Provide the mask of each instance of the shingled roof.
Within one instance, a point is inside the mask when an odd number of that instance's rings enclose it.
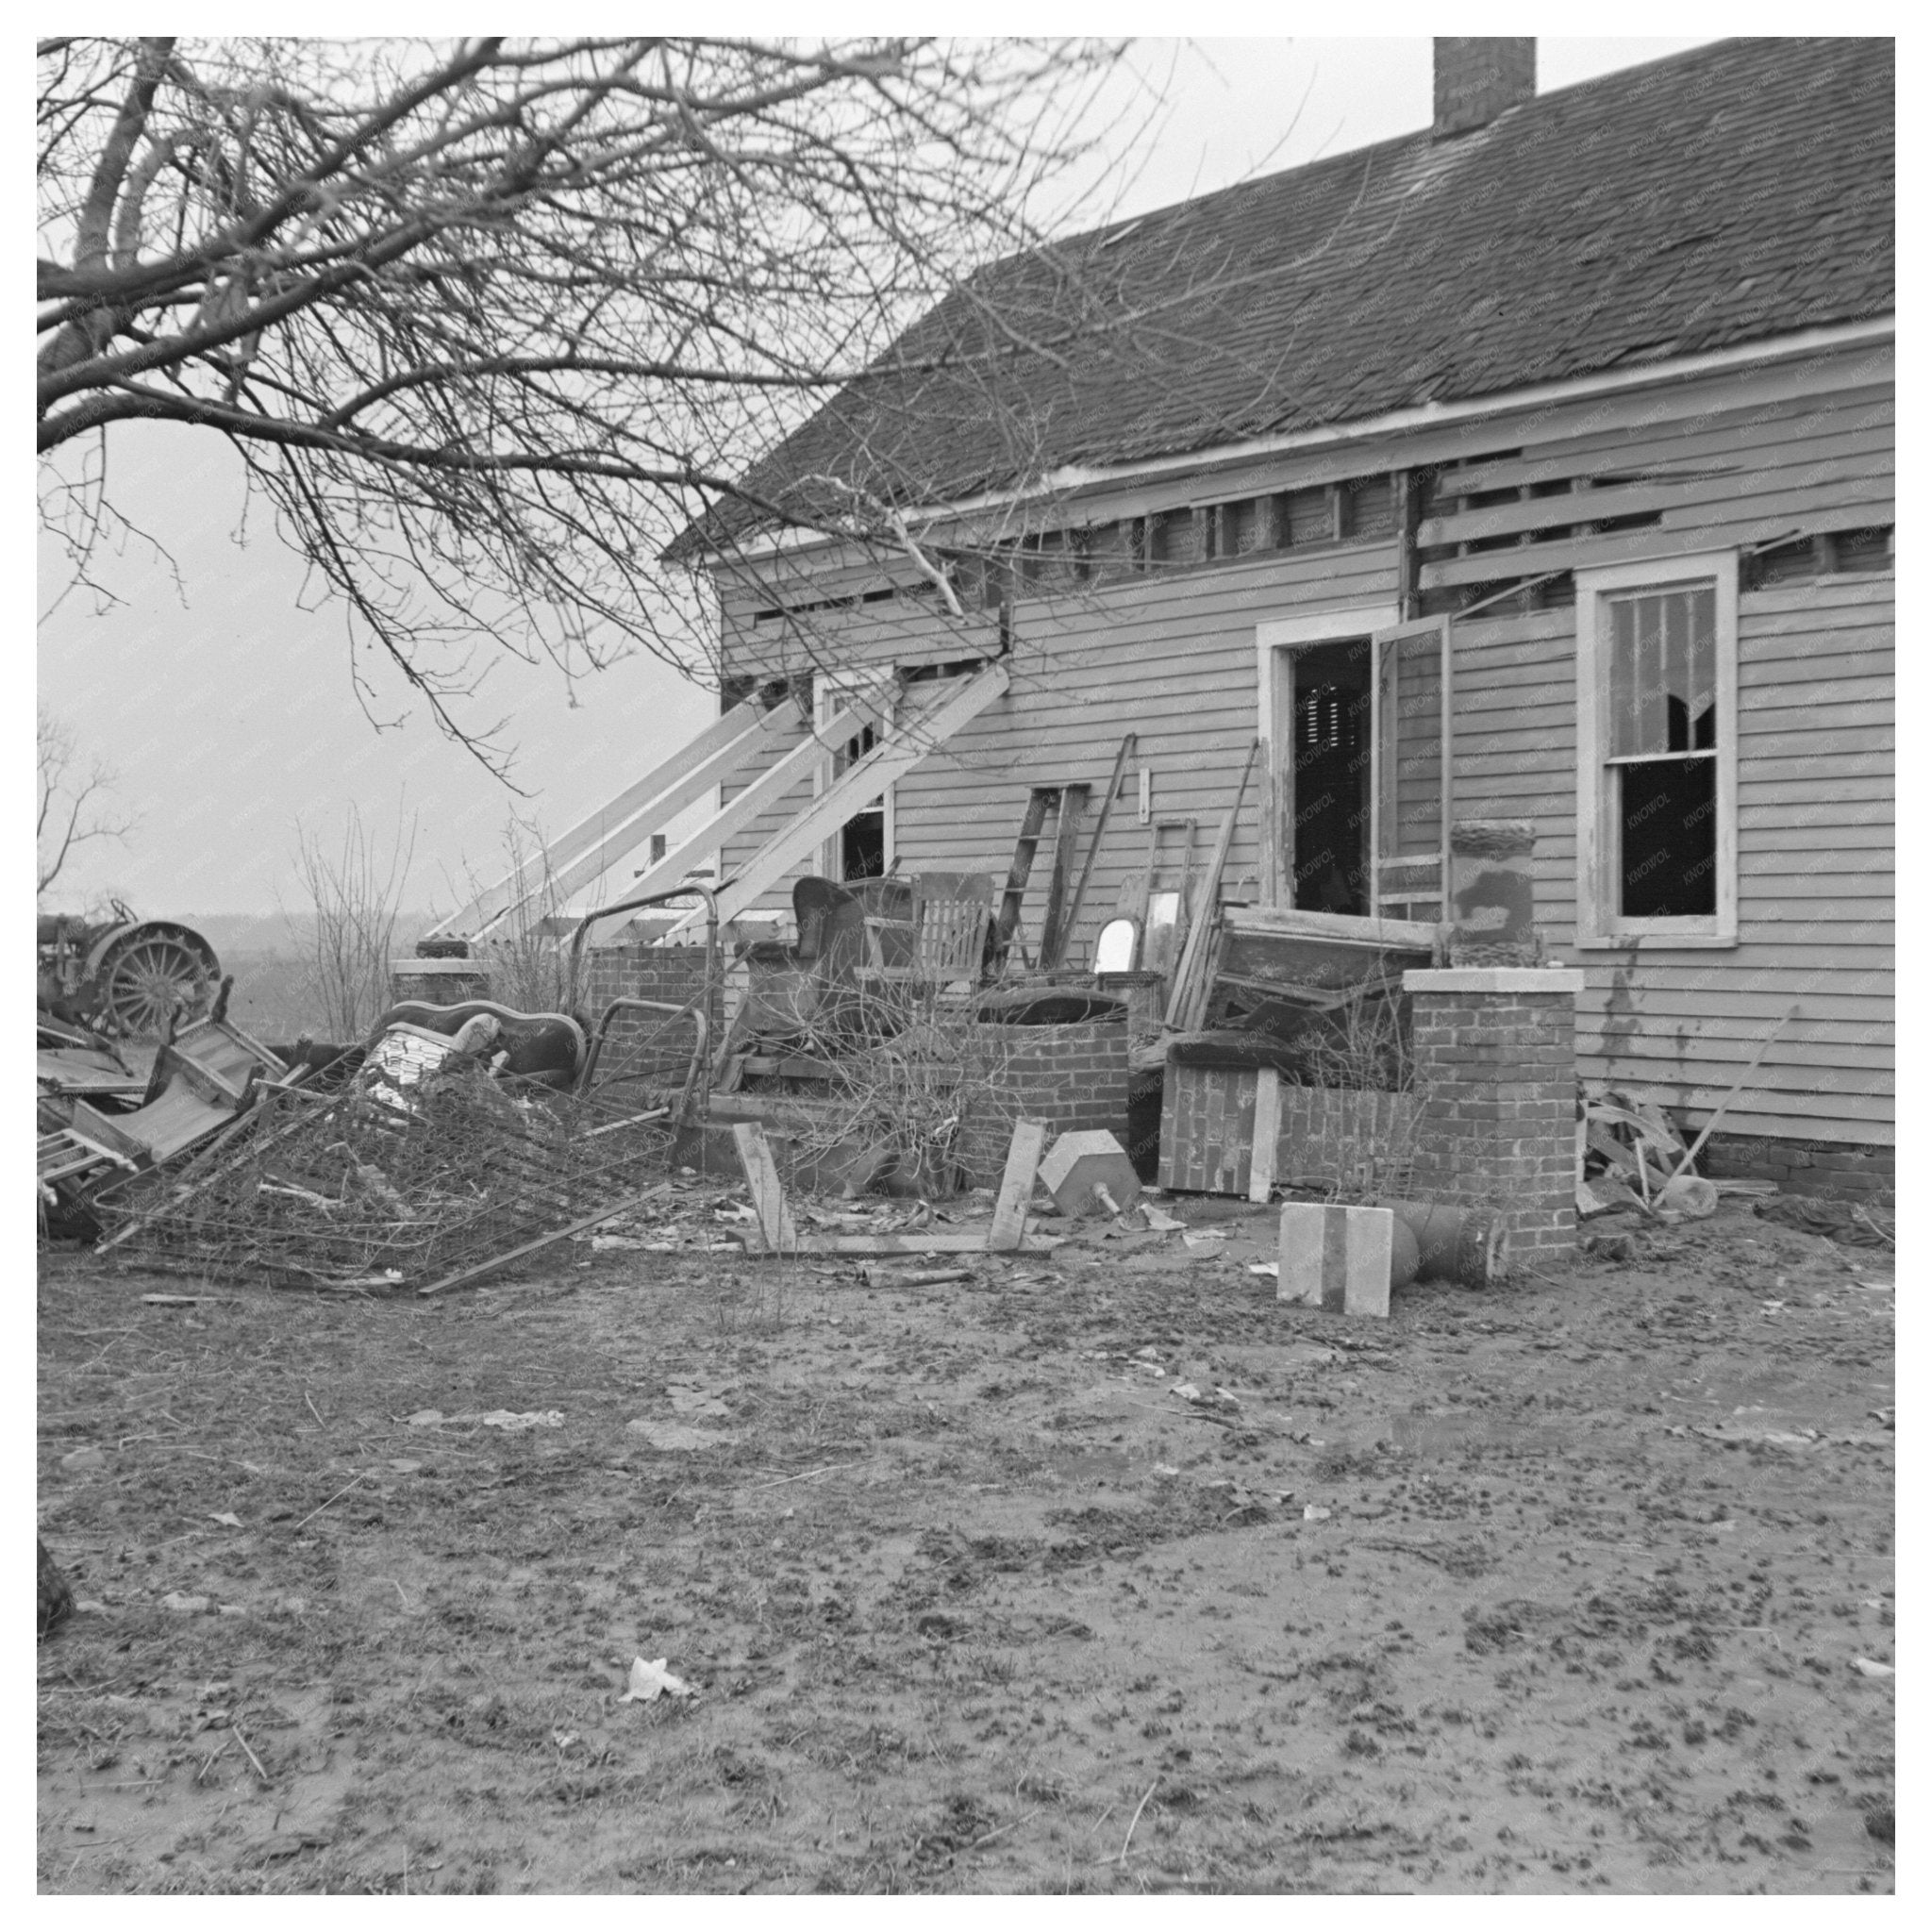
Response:
[[[1015,486],[1069,465],[1110,467],[1641,365],[1888,314],[1893,309],[1893,44],[1889,39],[1731,41],[1541,96],[1462,136],[1408,135],[1198,198],[984,270],[908,331],[873,374],[843,390],[745,478],[758,495],[807,510],[831,506],[806,475],[837,476],[897,502],[942,503]],[[684,552],[752,532],[760,517],[736,502],[721,507],[678,541]]]

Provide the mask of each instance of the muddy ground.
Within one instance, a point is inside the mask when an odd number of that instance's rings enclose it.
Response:
[[[41,1284],[40,1522],[83,1607],[40,1653],[40,1887],[50,1891],[819,1891],[1841,1892],[1892,1889],[1893,1683],[1893,1580],[1890,1261],[1767,1225],[1730,1202],[1714,1221],[1646,1236],[1641,1259],[1493,1290],[1410,1289],[1384,1324],[1275,1304],[1262,1221],[1178,1202],[1226,1242],[1089,1236],[1046,1257],[978,1262],[972,1281],[921,1289],[861,1281],[857,1265],[575,1247],[545,1274],[434,1301],[338,1299],[226,1286],[187,1307],[143,1302],[191,1286],[52,1255]],[[633,1659],[663,1660],[696,1694],[621,1702]]]

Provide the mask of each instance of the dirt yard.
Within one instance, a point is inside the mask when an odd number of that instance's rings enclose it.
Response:
[[[1091,1234],[1047,1257],[980,1262],[971,1282],[911,1290],[844,1266],[576,1246],[539,1276],[423,1303],[218,1288],[190,1307],[144,1302],[193,1287],[53,1255],[41,1287],[40,1522],[82,1608],[40,1652],[40,1885],[44,1891],[772,1891],[1888,1892],[1892,1887],[1892,1293],[1890,1260],[1761,1224],[1729,1203],[1715,1221],[1646,1237],[1642,1257],[1494,1291],[1414,1288],[1379,1324],[1275,1304],[1265,1219],[1173,1203],[1225,1242]],[[694,1694],[621,1701],[633,1659],[661,1660]]]

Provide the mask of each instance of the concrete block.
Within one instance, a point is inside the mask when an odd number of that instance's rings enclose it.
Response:
[[[1141,1186],[1129,1156],[1112,1133],[1103,1130],[1087,1130],[1061,1135],[1040,1164],[1039,1174],[1063,1214],[1074,1216],[1106,1214],[1110,1211],[1095,1193],[1096,1187],[1104,1187],[1117,1210],[1124,1211],[1140,1198]]]
[[[1285,1205],[1281,1214],[1277,1299],[1319,1307],[1332,1311],[1386,1318],[1389,1313],[1394,1215],[1387,1208],[1295,1204]]]

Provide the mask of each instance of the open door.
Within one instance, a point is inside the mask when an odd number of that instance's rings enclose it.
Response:
[[[1449,902],[1449,836],[1453,807],[1452,708],[1453,688],[1449,618],[1441,617],[1405,624],[1375,633],[1372,641],[1370,833],[1371,916],[1441,923]]]

